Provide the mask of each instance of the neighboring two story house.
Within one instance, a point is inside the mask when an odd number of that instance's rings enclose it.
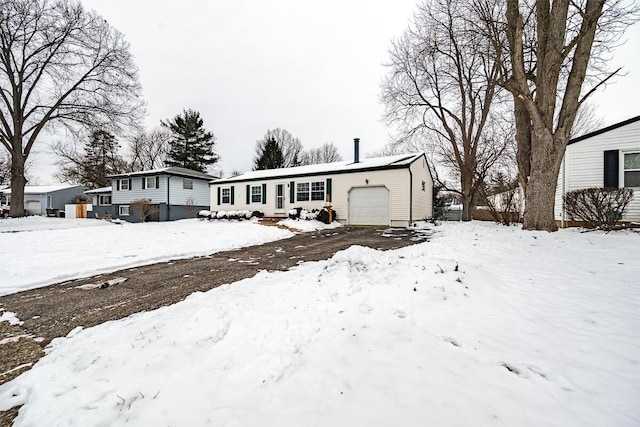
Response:
[[[113,217],[131,222],[140,222],[140,215],[132,209],[131,204],[134,200],[148,199],[151,204],[158,207],[158,213],[150,217],[146,221],[166,221],[189,218],[195,218],[200,210],[210,209],[210,197],[209,182],[217,178],[217,177],[200,172],[178,167],[169,167],[161,169],[142,171],[108,176],[112,181],[112,187],[111,200]]]

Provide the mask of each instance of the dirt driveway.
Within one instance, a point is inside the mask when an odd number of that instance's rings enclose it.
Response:
[[[260,245],[216,253],[209,256],[167,262],[123,270],[108,274],[71,281],[0,297],[0,307],[17,315],[25,323],[13,326],[6,322],[0,322],[0,384],[9,381],[30,368],[44,354],[42,348],[54,338],[65,336],[77,326],[89,327],[128,316],[134,313],[151,310],[181,301],[193,292],[206,290],[253,276],[261,270],[285,270],[300,263],[327,259],[337,252],[355,244],[383,250],[393,249],[417,243],[428,238],[429,232],[419,232],[402,229],[388,229],[372,227],[353,227],[347,226],[332,230],[297,234],[290,238]],[[17,412],[11,410],[9,414],[0,412],[0,426],[9,424]]]

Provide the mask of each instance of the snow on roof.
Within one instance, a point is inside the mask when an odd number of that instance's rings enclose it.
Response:
[[[78,187],[83,187],[80,185],[71,185],[65,184],[67,185],[61,185],[39,186],[25,186],[24,194],[44,194],[58,191]],[[8,188],[0,191],[6,194],[10,194],[12,189]]]
[[[356,163],[349,161],[310,165],[294,167],[254,171],[246,172],[240,175],[233,177],[224,178],[213,182],[216,183],[246,181],[264,179],[305,175],[323,174],[347,171],[356,171],[364,169],[381,169],[407,166],[424,154],[422,153],[413,153],[400,155],[367,159],[363,159]]]
[[[91,194],[100,193],[111,192],[112,190],[112,186],[108,186],[106,187],[96,188],[96,189],[85,191],[86,194]]]
[[[191,177],[209,180],[216,179],[217,177],[202,172],[180,167],[168,167],[164,168],[149,170],[134,172],[119,174],[112,175],[108,175],[107,178],[131,177],[134,176],[145,176],[149,175],[166,174]]]

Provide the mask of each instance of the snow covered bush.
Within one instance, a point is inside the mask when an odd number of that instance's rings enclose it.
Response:
[[[221,219],[238,220],[249,219],[254,217],[258,218],[262,218],[264,215],[264,213],[260,211],[238,210],[234,211],[200,211],[199,218],[202,213],[202,218],[206,218],[206,213],[208,212],[208,217],[210,220]]]
[[[570,220],[580,221],[584,222],[585,227],[589,228],[607,230],[613,229],[616,223],[620,221],[627,206],[633,195],[633,190],[629,188],[588,188],[568,192],[564,196],[564,206]]]
[[[311,211],[306,210],[302,208],[294,208],[289,211],[289,219],[312,220],[317,220],[322,222],[326,224],[330,224],[329,212],[326,208],[318,209],[314,209]],[[331,212],[331,218],[334,222],[336,218],[336,214],[333,209]]]

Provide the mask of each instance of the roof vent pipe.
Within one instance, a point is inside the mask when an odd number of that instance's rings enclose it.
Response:
[[[358,138],[354,138],[354,163],[359,163],[359,143],[360,139]]]

